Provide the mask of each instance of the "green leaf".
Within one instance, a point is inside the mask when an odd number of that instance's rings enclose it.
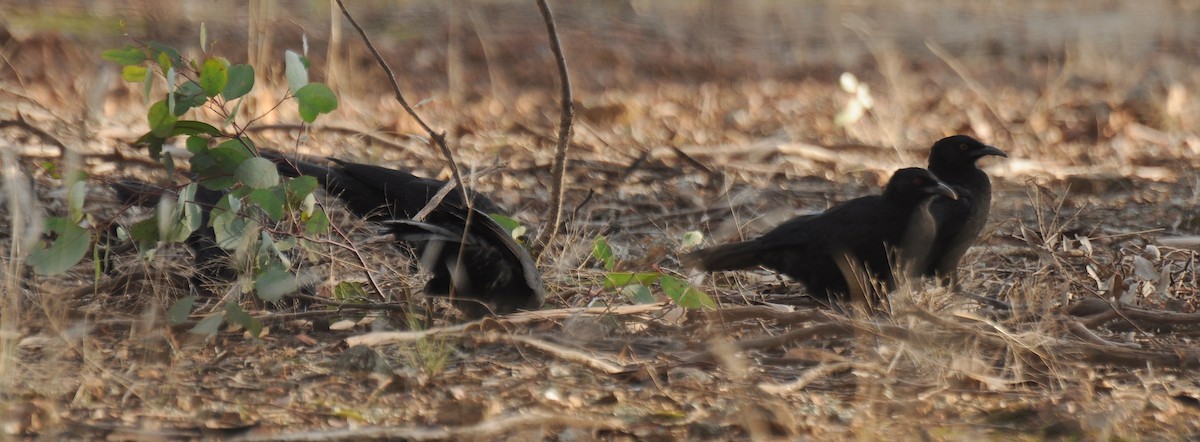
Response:
[[[363,283],[343,281],[334,286],[333,297],[336,300],[345,302],[350,301],[357,301],[367,299],[367,293],[362,284]]]
[[[201,208],[194,202],[197,185],[193,183],[186,186],[180,191],[175,204],[170,206],[170,210],[165,220],[160,218],[160,237],[161,241],[176,243],[184,242],[194,231],[201,227]],[[160,217],[164,214],[161,210],[166,210],[163,203],[165,199],[160,201]]]
[[[217,244],[222,248],[228,250],[234,249],[243,237],[247,235],[247,231],[255,226],[245,218],[238,215],[241,205],[240,199],[228,194],[220,199],[210,214],[211,225],[214,229]]]
[[[165,81],[167,89],[167,95],[168,111],[173,115],[180,115],[175,113],[176,107],[177,95],[175,92],[177,88],[176,81],[177,71],[173,66],[167,69],[165,76]]]
[[[294,92],[298,92],[300,89],[308,84],[308,75],[307,68],[303,62],[299,54],[288,49],[285,53],[285,76],[288,82],[289,89]]]
[[[620,293],[630,299],[636,304],[652,304],[658,302],[651,293],[649,288],[644,285],[637,284],[635,285],[628,285],[621,288]]]
[[[189,295],[180,299],[170,306],[167,312],[167,316],[168,322],[172,325],[178,325],[186,322],[197,298],[197,295]]]
[[[512,218],[501,214],[489,214],[490,217],[495,221],[509,233],[511,234],[513,230],[520,226],[520,223]]]
[[[232,302],[226,304],[226,317],[229,323],[239,325],[246,329],[253,337],[258,338],[262,331],[263,326],[261,322],[252,316],[238,305]]]
[[[144,81],[149,71],[146,67],[138,65],[130,65],[122,67],[122,77],[125,81],[133,83]]]
[[[278,222],[283,218],[284,210],[284,200],[280,189],[257,189],[250,192],[247,196],[248,200],[256,205],[265,212],[272,221]]]
[[[316,199],[314,195],[310,193],[302,200],[300,204],[301,214],[304,217],[308,217],[312,215],[317,207]]]
[[[294,207],[302,205],[304,200],[316,190],[318,183],[317,178],[310,176],[302,176],[288,180],[285,184],[285,188],[287,192],[287,197],[289,205]]]
[[[228,68],[228,81],[224,89],[221,93],[225,100],[233,100],[241,97],[248,93],[253,87],[255,83],[255,75],[254,70],[251,66],[244,64],[237,64]]]
[[[222,124],[222,128],[227,127],[233,123],[237,116],[239,112],[241,106],[245,98],[243,97],[237,99],[233,109],[229,112],[227,117],[223,120]]]
[[[602,262],[604,269],[611,271],[615,265],[615,260],[613,252],[608,243],[605,237],[601,235],[597,235],[593,242],[593,257]]]
[[[159,159],[162,148],[166,140],[172,137],[182,135],[194,135],[203,134],[213,136],[217,136],[221,134],[219,130],[212,126],[202,122],[189,120],[178,121],[173,125],[165,136],[157,136],[152,132],[145,134],[133,143],[136,146],[147,146],[152,158]],[[207,147],[207,140],[204,140],[204,147]]]
[[[298,284],[293,274],[278,266],[272,266],[258,276],[255,282],[255,289],[259,298],[265,301],[270,302],[277,301],[287,294],[295,292],[298,287]]]
[[[273,238],[266,230],[260,230],[258,240],[254,243],[257,247],[253,256],[255,259],[255,267],[261,269],[275,267],[281,265],[275,262],[271,259],[277,256],[284,259],[283,254],[279,252],[274,243]],[[283,268],[285,269],[290,267],[290,261],[281,259]]]
[[[702,233],[698,231],[689,231],[684,233],[681,240],[681,248],[686,249],[698,246],[703,242],[704,237]]]
[[[520,239],[526,232],[526,228],[514,219],[504,215],[492,213],[488,215],[510,234],[509,235],[515,239]]]
[[[215,137],[221,135],[221,131],[215,127],[209,124],[203,122],[191,120],[178,121],[169,136],[190,135],[188,136],[201,135],[206,135],[211,137]]]
[[[157,61],[164,73],[170,68],[179,66],[183,64],[179,52],[175,49],[169,46],[156,41],[151,41],[148,45],[151,52],[151,58]]]
[[[177,120],[176,116],[170,113],[168,109],[168,103],[164,100],[160,100],[152,105],[148,111],[147,117],[150,128],[150,134],[155,137],[164,139],[168,137]]]
[[[39,164],[40,169],[46,172],[50,176],[55,179],[61,179],[61,174],[56,164],[52,162],[47,161]]]
[[[192,171],[202,179],[201,184],[210,189],[217,190],[227,189],[237,182],[236,172],[241,164],[249,158],[253,157],[250,148],[239,139],[234,139],[226,141],[211,149],[206,149],[196,152],[191,160]]]
[[[296,91],[295,97],[298,101],[300,115],[305,122],[312,123],[319,114],[328,113],[337,109],[338,105],[337,98],[329,87],[320,83],[310,83]]]
[[[201,22],[199,35],[200,41],[200,49],[202,52],[207,50],[207,33],[206,24],[203,22]]]
[[[153,83],[153,76],[150,70],[147,69],[142,80],[143,105],[149,105],[150,103],[152,89]]]
[[[138,248],[144,253],[147,253],[155,248],[159,240],[158,221],[156,217],[151,217],[138,222],[132,225],[129,232],[132,239],[138,244]]]
[[[46,218],[46,230],[57,234],[57,237],[49,247],[33,250],[26,259],[29,264],[38,275],[55,275],[66,271],[79,262],[86,254],[91,244],[89,231],[65,218],[58,217]]]
[[[330,227],[330,223],[328,218],[324,211],[319,209],[314,211],[310,217],[305,222],[305,232],[309,235],[315,235],[328,232]]]
[[[224,320],[224,314],[214,314],[207,317],[201,321],[188,332],[190,333],[200,335],[212,336],[217,334],[221,325]]]
[[[194,81],[189,81],[179,86],[179,87],[172,96],[176,101],[176,106],[173,113],[177,116],[181,116],[189,110],[198,107],[202,106],[207,102],[208,98],[204,89],[200,84]]]
[[[193,135],[187,138],[185,142],[185,146],[188,151],[194,155],[205,153],[208,147],[209,139],[201,136]]]
[[[716,310],[716,303],[705,293],[691,286],[684,281],[671,275],[661,275],[660,282],[664,293],[682,307],[690,309],[701,309]]]
[[[225,88],[228,82],[228,62],[220,58],[210,58],[205,60],[201,68],[198,84],[208,97],[214,97],[222,92]]]
[[[68,208],[68,216],[70,221],[74,223],[78,223],[83,220],[84,214],[83,210],[87,193],[86,180],[86,174],[81,173],[82,177],[76,176],[73,182],[69,183],[67,198]]]
[[[167,176],[174,176],[176,172],[176,166],[175,162],[174,157],[169,151],[162,158],[162,162],[167,172]]]
[[[110,61],[125,66],[137,65],[146,60],[146,53],[141,49],[131,45],[127,45],[123,48],[106,50],[101,53],[101,57],[105,60]]]
[[[637,273],[631,272],[611,272],[605,275],[604,282],[604,288],[610,290],[630,285],[650,285],[657,281],[660,275],[658,272],[641,272]]]
[[[251,157],[241,162],[234,174],[240,182],[252,189],[265,189],[278,185],[280,181],[280,177],[276,165],[269,160],[261,157]],[[282,204],[282,199],[278,202]]]

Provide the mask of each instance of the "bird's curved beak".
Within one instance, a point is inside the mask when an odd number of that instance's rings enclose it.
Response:
[[[950,187],[946,184],[939,181],[935,187],[928,187],[927,190],[928,193],[940,195],[944,196],[953,200],[958,200],[958,194]]]
[[[991,155],[1003,157],[1009,157],[1004,151],[992,146],[985,146],[984,148],[979,150],[975,152],[976,157],[981,157]]]

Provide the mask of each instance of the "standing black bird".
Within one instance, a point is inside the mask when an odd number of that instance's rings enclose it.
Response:
[[[923,273],[927,276],[933,276],[944,281],[955,282],[957,266],[965,253],[975,242],[986,224],[991,203],[991,185],[987,174],[976,166],[976,160],[991,155],[1007,157],[1005,152],[965,135],[955,135],[937,141],[931,148],[929,159],[928,170],[953,188],[960,197],[956,200],[940,198],[934,201],[930,208],[937,225],[937,238],[932,247],[928,263]]]
[[[749,269],[760,265],[783,273],[802,282],[813,297],[853,295],[852,290],[865,290],[861,280],[863,276],[882,282],[891,290],[897,281],[892,272],[894,263],[908,275],[919,275],[936,234],[934,221],[928,207],[935,195],[957,198],[954,191],[934,177],[930,172],[920,168],[907,168],[896,171],[889,181],[882,195],[864,196],[835,206],[820,214],[795,218],[779,226],[756,239],[718,246],[693,252],[682,257],[685,266],[711,271]],[[851,277],[854,281],[855,287],[850,287]],[[888,252],[894,248],[895,255]]]
[[[263,151],[262,156],[276,163],[278,170],[285,176],[309,175],[316,178],[328,193],[344,201],[350,211],[363,218],[384,224],[397,240],[414,246],[422,266],[433,274],[424,290],[425,294],[475,300],[479,303],[459,303],[469,316],[477,316],[485,311],[472,307],[484,303],[496,313],[506,313],[521,309],[538,309],[544,304],[544,289],[540,274],[527,250],[516,242],[507,231],[486,214],[501,212],[497,205],[482,195],[470,191],[471,207],[465,205],[459,192],[453,190],[420,222],[412,220],[444,185],[443,181],[418,177],[403,171],[333,159],[334,166],[326,166],[288,158],[277,152]]]

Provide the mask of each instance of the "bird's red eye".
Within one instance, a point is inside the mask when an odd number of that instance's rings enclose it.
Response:
[[[968,149],[968,146],[965,144],[960,144],[959,147],[960,150],[964,150],[964,151]]]
[[[914,178],[912,182],[915,187],[919,187],[924,185],[924,179],[920,178]]]

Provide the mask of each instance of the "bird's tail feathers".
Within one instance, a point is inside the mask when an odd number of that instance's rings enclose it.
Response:
[[[119,181],[111,182],[110,186],[115,192],[118,200],[123,205],[143,207],[151,207],[157,205],[159,201],[167,190],[162,187],[153,185],[148,183],[132,179],[126,179]]]
[[[259,153],[262,157],[271,161],[276,164],[278,172],[282,175],[289,177],[296,177],[304,175],[316,177],[323,185],[327,182],[329,176],[337,173],[329,167],[313,163],[300,158],[296,158],[277,151],[264,149],[260,149]]]
[[[457,232],[437,225],[405,219],[398,219],[384,221],[388,233],[394,235],[398,240],[410,242],[417,242],[440,241],[455,243],[461,243],[462,239],[461,231]]]
[[[681,262],[685,267],[696,268],[707,271],[739,270],[753,268],[761,264],[764,248],[762,243],[757,240],[751,240],[717,246],[692,252],[681,256]]]

